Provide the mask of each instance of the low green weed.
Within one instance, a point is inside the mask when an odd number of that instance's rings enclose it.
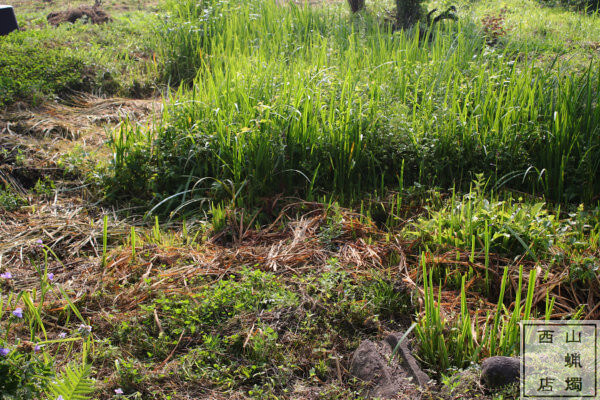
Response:
[[[271,393],[275,390],[281,390],[293,377],[296,367],[291,354],[285,357],[281,350],[282,345],[278,343],[278,336],[269,325],[261,324],[250,332],[246,342],[246,337],[235,334],[227,336],[205,335],[201,344],[191,349],[182,359],[182,376],[185,380],[196,381],[200,379],[222,388],[235,388],[243,387],[248,388],[248,394],[266,392]]]
[[[50,198],[54,195],[54,192],[56,188],[54,181],[50,177],[45,177],[37,180],[33,190],[35,194],[41,197]]]
[[[410,302],[403,290],[391,281],[389,280],[379,278],[367,285],[365,297],[372,305],[374,312],[382,319],[396,318],[405,314],[408,310],[408,306]]]
[[[89,173],[94,170],[95,163],[93,159],[92,160],[93,154],[88,150],[84,149],[81,145],[77,144],[74,148],[65,153],[61,154],[57,162],[57,166],[62,169],[67,177],[84,177]]]
[[[561,224],[553,213],[549,212],[544,202],[531,203],[507,196],[504,200],[493,194],[486,196],[482,181],[476,181],[470,192],[461,197],[454,192],[448,202],[442,206],[435,204],[429,207],[427,215],[419,219],[406,229],[407,236],[412,239],[419,239],[422,246],[432,249],[441,248],[469,249],[478,255],[488,256],[492,252],[511,257],[524,256],[528,259],[534,260],[547,255],[552,248],[568,233],[561,229]]]
[[[271,274],[257,270],[245,269],[240,272],[240,277],[232,276],[218,281],[193,295],[191,299],[182,299],[163,297],[155,300],[152,308],[156,309],[161,317],[164,330],[172,336],[180,334],[183,329],[192,334],[210,331],[219,324],[241,313],[253,311],[270,310],[295,304],[297,300],[296,295],[288,290]]]
[[[18,32],[0,40],[0,107],[7,105],[16,101],[23,101],[35,103],[39,103],[50,95],[63,93],[69,90],[84,90],[85,64],[81,59],[70,55],[66,55],[59,49],[48,48],[41,52],[37,43],[26,40],[30,33],[24,32]]]
[[[27,205],[28,201],[23,197],[11,191],[8,187],[4,186],[4,188],[0,188],[0,209],[7,211],[14,211],[18,210],[22,206]]]
[[[100,25],[88,24],[79,21],[73,24],[64,24],[58,27],[51,26],[44,20],[36,21],[35,26],[24,31],[14,32],[0,39],[0,107],[19,101],[36,105],[50,98],[57,97],[67,97],[75,91],[82,91],[105,95],[118,95],[134,97],[146,97],[157,90],[158,68],[153,29],[147,27],[157,25],[158,19],[154,13],[133,12],[115,16],[112,22]],[[28,14],[21,17],[28,20]]]

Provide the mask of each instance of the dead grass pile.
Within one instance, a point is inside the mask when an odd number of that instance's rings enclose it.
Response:
[[[233,243],[221,241],[222,233],[201,244],[185,246],[168,246],[148,245],[136,247],[135,254],[130,246],[115,250],[110,256],[108,264],[101,277],[104,287],[115,294],[115,307],[124,310],[132,310],[140,303],[157,293],[194,294],[196,277],[211,277],[218,279],[235,273],[245,266],[250,266],[281,275],[300,274],[304,271],[317,271],[326,267],[329,260],[336,259],[340,265],[356,276],[368,274],[384,269],[392,257],[400,260],[396,267],[404,271],[406,267],[402,243],[386,240],[385,235],[373,225],[360,221],[357,214],[342,210],[338,223],[339,235],[333,239],[323,239],[323,226],[327,224],[328,212],[322,204],[302,203],[287,207],[275,222],[262,230],[235,228],[240,234]],[[314,208],[298,218],[286,217],[286,212],[299,206]]]
[[[106,131],[115,127],[124,119],[135,120],[140,124],[152,124],[151,117],[162,108],[162,103],[157,99],[137,100],[115,98],[103,99],[83,94],[77,94],[60,103],[47,103],[35,109],[31,109],[18,104],[13,106],[0,116],[0,185],[10,188],[22,196],[26,196],[26,189],[32,188],[38,180],[46,177],[63,182],[74,177],[65,175],[65,171],[60,165],[61,157],[68,156],[70,151],[74,149],[83,154],[92,154],[109,157],[104,144],[107,138]]]
[[[150,117],[161,110],[162,104],[160,100],[154,99],[130,99],[116,98],[104,99],[80,93],[72,96],[60,103],[46,103],[35,109],[25,108],[18,105],[6,111],[0,118],[0,131],[4,134],[24,137],[77,140],[85,134],[92,132],[104,140],[104,126],[109,125],[115,125],[124,120],[134,120],[141,124],[147,123]],[[92,138],[86,137],[88,141]]]
[[[56,26],[68,22],[73,23],[80,19],[85,18],[91,23],[96,24],[100,24],[109,22],[113,19],[103,10],[96,6],[91,7],[89,6],[81,6],[76,8],[52,13],[48,14],[47,19],[50,24]]]
[[[555,264],[543,266],[527,260],[523,257],[513,260],[490,253],[490,263],[488,271],[492,291],[486,296],[481,289],[481,282],[486,270],[484,257],[477,257],[471,262],[471,252],[457,249],[440,255],[424,254],[428,268],[438,267],[450,271],[454,274],[466,274],[469,269],[479,272],[466,283],[467,306],[471,312],[471,318],[479,321],[480,325],[489,321],[497,307],[497,299],[503,272],[505,267],[509,269],[508,281],[504,298],[504,304],[509,311],[515,308],[515,300],[519,285],[519,266],[523,266],[522,290],[526,291],[529,285],[529,271],[536,269],[532,307],[543,313],[546,305],[546,299],[555,299],[551,319],[562,319],[574,315],[578,310],[582,311],[582,318],[595,320],[600,318],[600,276],[596,275],[594,279],[585,282],[570,275],[569,264]],[[441,298],[438,299],[442,311],[449,320],[460,315],[460,290],[449,289],[447,284],[442,282]],[[422,268],[411,267],[404,279],[412,288],[423,296],[421,281]],[[407,249],[409,264],[415,266],[420,265],[420,255],[413,254]],[[526,297],[522,292],[521,305],[525,305]],[[590,257],[599,258],[600,254],[590,254]],[[436,286],[433,294],[437,296],[438,290]]]
[[[108,231],[108,242],[113,244],[106,260],[106,266],[102,268],[102,217],[99,210],[95,214],[84,207],[82,199],[56,200],[11,213],[4,212],[0,221],[0,256],[5,269],[7,265],[15,278],[14,285],[21,288],[35,285],[39,278],[35,268],[41,261],[40,240],[57,254],[49,259],[49,271],[79,299],[102,288],[112,304],[98,304],[87,311],[91,315],[105,306],[126,312],[137,309],[138,305],[161,293],[190,295],[207,282],[236,274],[245,266],[261,269],[279,275],[289,276],[326,269],[334,258],[336,264],[354,276],[366,276],[377,271],[392,273],[416,293],[422,293],[420,259],[415,243],[402,242],[397,235],[387,234],[357,214],[345,209],[332,209],[323,204],[302,202],[287,205],[272,224],[258,230],[239,212],[232,213],[225,228],[219,232],[208,232],[205,227],[195,227],[197,235],[177,227],[171,227],[161,240],[154,238],[150,229],[138,228],[139,241],[134,250],[127,239],[131,225],[112,217]],[[533,307],[543,310],[547,296],[555,299],[553,318],[561,318],[572,314],[584,304],[583,318],[600,319],[600,278],[583,285],[570,278],[568,266],[558,264],[544,267],[523,259],[512,260],[491,254],[488,272],[492,288],[499,288],[503,269],[508,266],[509,278],[504,305],[513,310],[519,275],[519,265],[523,266],[523,288],[528,288],[529,270],[537,268]],[[478,273],[467,282],[467,303],[474,319],[483,323],[496,309],[497,293],[483,294],[480,283],[486,269],[483,257],[472,259],[470,252],[457,249],[443,254],[424,254],[428,268],[438,266],[459,275],[471,270]],[[460,314],[460,292],[445,285],[438,301],[449,320]],[[116,240],[123,244],[115,248]]]
[[[258,230],[242,224],[243,218],[231,219],[226,228],[217,233],[204,232],[211,238],[190,241],[188,231],[186,238],[180,227],[173,227],[168,238],[158,242],[139,229],[140,240],[134,250],[129,243],[115,248],[107,256],[106,268],[102,268],[102,219],[100,215],[91,215],[81,203],[53,201],[35,208],[4,214],[0,220],[0,253],[3,265],[10,265],[17,287],[33,286],[39,278],[33,264],[40,262],[39,240],[52,249],[58,258],[49,260],[49,270],[72,291],[83,295],[101,288],[114,295],[111,306],[124,311],[136,309],[138,305],[160,293],[192,295],[200,285],[207,284],[204,278],[217,279],[238,273],[241,268],[248,266],[286,276],[324,270],[332,260],[355,276],[365,276],[376,271],[392,272],[416,292],[421,292],[419,258],[413,248],[414,244],[400,241],[397,236],[388,235],[356,214],[344,209],[337,209],[335,221],[331,219],[332,210],[321,204],[301,202],[287,206],[273,224]],[[583,315],[588,319],[600,318],[600,283],[597,279],[585,286],[570,279],[568,267],[555,265],[544,271],[535,263],[524,260],[511,260],[491,254],[489,272],[490,286],[498,288],[504,266],[509,266],[509,279],[504,304],[512,310],[518,285],[519,265],[523,265],[523,289],[528,287],[529,270],[537,268],[533,306],[543,309],[547,295],[555,298],[553,318],[561,318],[574,313],[582,304],[586,304]],[[490,312],[495,311],[497,293],[483,294],[480,286],[485,267],[483,258],[470,261],[470,252],[452,251],[439,255],[425,254],[427,266],[442,266],[458,274],[471,270],[480,272],[467,282],[467,302],[473,317],[483,323]],[[444,285],[439,301],[443,311],[449,319],[460,314],[460,292]],[[130,229],[128,224],[111,217],[108,241],[125,243]],[[336,233],[331,236],[332,225]]]
[[[38,285],[40,277],[37,269],[44,267],[44,249],[48,249],[48,272],[52,272],[60,283],[78,293],[88,292],[98,285],[94,278],[97,273],[98,261],[102,253],[102,240],[103,220],[98,212],[94,213],[84,206],[84,201],[79,198],[62,199],[60,203],[56,197],[54,200],[27,207],[15,212],[0,211],[0,265],[13,274],[12,286],[16,289],[23,289]],[[124,222],[112,222],[108,240],[112,242],[126,234],[127,230]]]

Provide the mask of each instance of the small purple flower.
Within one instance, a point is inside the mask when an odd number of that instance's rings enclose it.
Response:
[[[7,348],[0,348],[0,355],[6,357],[9,353],[10,355],[11,350]]]
[[[54,278],[54,274],[52,273],[48,273],[47,275],[47,279],[50,281],[52,281]]]
[[[61,338],[65,338],[67,336],[66,332],[62,332],[60,333],[59,333],[58,337]]]
[[[58,400],[64,400],[63,396],[61,395],[60,395],[55,399]]]
[[[87,336],[91,334],[92,328],[90,325],[82,324],[80,324],[78,328],[79,333],[82,335],[87,337]]]
[[[18,307],[20,308],[16,308],[12,313],[15,317],[19,318],[23,318],[23,312],[22,308]]]
[[[39,345],[35,345],[34,350],[34,352],[37,352],[41,350],[41,346]]]
[[[35,242],[37,247],[42,247],[43,245],[43,241],[41,239],[37,239],[39,240],[35,240],[37,241]]]
[[[120,388],[114,390],[117,395],[123,395],[124,393],[122,389]]]
[[[7,279],[12,279],[12,274],[9,272],[5,272],[1,274],[0,273],[0,278]]]

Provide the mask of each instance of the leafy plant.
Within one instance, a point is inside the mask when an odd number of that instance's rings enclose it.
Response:
[[[35,266],[39,276],[40,288],[15,293],[11,291],[7,296],[0,296],[0,316],[7,315],[0,327],[0,399],[36,399],[46,392],[67,399],[79,400],[91,398],[94,388],[92,382],[89,378],[90,368],[86,361],[87,353],[92,340],[87,325],[78,310],[64,290],[54,283],[54,274],[48,271],[49,255],[56,256],[51,249],[39,242],[37,246],[43,251],[43,266]],[[75,336],[49,339],[44,320],[45,316],[46,297],[51,291],[62,295],[70,310],[83,322]],[[67,366],[62,379],[58,379],[55,362],[57,353],[51,352],[50,347],[57,346],[54,350],[66,349],[65,354],[73,356],[79,355],[73,351],[73,344],[76,340],[83,343],[80,366]],[[9,271],[0,275],[0,280],[10,281],[15,278]]]
[[[408,237],[421,239],[424,246],[433,247],[440,246],[446,248],[450,247],[468,249],[479,254],[485,252],[486,258],[492,252],[513,256],[523,255],[527,258],[534,260],[548,253],[552,247],[558,243],[561,237],[569,233],[561,229],[561,224],[553,214],[549,213],[544,202],[533,203],[518,201],[509,196],[502,200],[494,195],[486,196],[481,175],[468,194],[458,197],[455,192],[447,203],[439,208],[434,205],[429,210],[428,215],[417,220],[407,231]]]
[[[55,383],[51,383],[49,387],[49,393],[54,397],[62,396],[62,399],[67,400],[84,400],[91,399],[91,396],[94,391],[94,382],[89,377],[91,373],[91,367],[88,365],[76,365],[72,364],[66,366],[62,375]]]
[[[48,177],[44,177],[43,179],[39,179],[37,180],[33,190],[39,196],[48,198],[53,195],[55,188],[55,184],[53,180]]]
[[[17,350],[3,356],[0,360],[0,398],[4,400],[21,399],[33,399],[43,393],[53,375],[52,372],[52,364],[38,354],[35,354],[32,346],[28,352],[24,346],[21,351]]]
[[[3,209],[7,211],[14,211],[27,204],[27,200],[26,199],[10,190],[8,187],[4,187],[4,189],[0,189],[0,209]]]
[[[495,15],[490,14],[483,17],[481,21],[483,27],[483,31],[486,36],[488,44],[491,45],[495,44],[499,39],[506,35],[506,30],[504,26],[505,22],[505,10],[503,9],[499,14]]]

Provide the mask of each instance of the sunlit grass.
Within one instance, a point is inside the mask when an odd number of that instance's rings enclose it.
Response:
[[[600,90],[597,65],[593,64],[582,74],[576,74],[559,60],[544,66],[506,47],[489,47],[479,28],[467,21],[440,26],[423,37],[412,32],[394,32],[370,13],[354,19],[336,9],[280,6],[270,2],[221,2],[210,5],[182,2],[172,6],[179,18],[186,21],[186,36],[174,28],[167,46],[177,56],[170,67],[183,80],[196,76],[192,88],[182,87],[167,103],[163,125],[148,133],[129,123],[113,136],[116,173],[112,181],[114,195],[120,195],[118,187],[126,187],[142,196],[169,199],[167,208],[237,192],[239,204],[277,193],[308,196],[314,191],[333,192],[348,200],[382,186],[420,184],[466,187],[476,173],[483,173],[495,183],[543,194],[554,200],[590,200],[598,190],[600,112],[596,98]],[[403,182],[399,182],[403,163]]]

